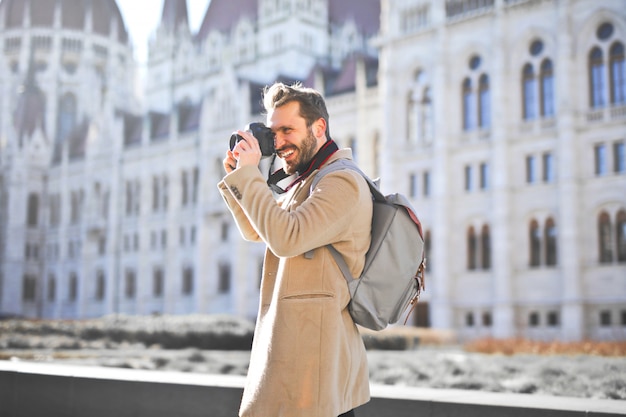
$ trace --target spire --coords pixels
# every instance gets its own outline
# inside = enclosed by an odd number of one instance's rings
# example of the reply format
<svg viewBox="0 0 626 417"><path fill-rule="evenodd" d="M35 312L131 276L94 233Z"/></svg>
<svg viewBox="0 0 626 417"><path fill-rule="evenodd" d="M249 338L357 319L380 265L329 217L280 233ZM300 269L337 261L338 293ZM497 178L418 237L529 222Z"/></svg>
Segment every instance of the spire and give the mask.
<svg viewBox="0 0 626 417"><path fill-rule="evenodd" d="M164 0L160 26L170 31L175 31L181 24L185 25L188 30L189 26L187 6L186 0Z"/></svg>
<svg viewBox="0 0 626 417"><path fill-rule="evenodd" d="M211 31L215 30L223 32L229 31L243 16L249 17L253 21L257 21L257 0L211 0L202 22L198 35L200 39L206 38Z"/></svg>

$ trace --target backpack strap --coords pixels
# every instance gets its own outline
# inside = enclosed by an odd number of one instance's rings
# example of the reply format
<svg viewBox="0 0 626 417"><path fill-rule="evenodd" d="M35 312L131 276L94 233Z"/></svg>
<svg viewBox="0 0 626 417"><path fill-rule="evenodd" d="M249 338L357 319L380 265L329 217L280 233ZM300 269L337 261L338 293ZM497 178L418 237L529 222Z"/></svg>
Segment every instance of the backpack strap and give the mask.
<svg viewBox="0 0 626 417"><path fill-rule="evenodd" d="M337 171L346 169L350 169L359 173L367 181L369 188L374 200L384 202L388 201L388 197L383 194L378 187L378 180L371 180L356 164L353 160L343 158L332 162L322 167L316 174L312 181L310 188L311 194L324 175ZM326 245L336 262L348 284L349 284L355 279L351 274L349 269L342 255L330 244ZM409 215L415 223L418 228L420 235L423 236L421 223L417 217L409 201L403 196L397 194L389 197L392 203L403 206L407 209ZM422 261L418 270L415 274L420 283L421 289L425 290L425 273L426 261L425 254L422 254ZM304 254L308 259L312 258L314 249Z"/></svg>
<svg viewBox="0 0 626 417"><path fill-rule="evenodd" d="M312 181L310 188L311 194L319 182L324 176L330 173L341 170L350 169L359 173L367 182L374 199L380 201L384 201L385 198L378 188L375 182L370 179L351 159L342 158L332 162L322 167L316 174ZM355 279L351 274L350 270L343 257L332 244L325 245L329 250L342 273L347 283L350 284Z"/></svg>
<svg viewBox="0 0 626 417"><path fill-rule="evenodd" d="M350 169L359 173L367 182L374 199L378 201L385 201L385 197L379 189L376 181L370 179L356 164L353 160L343 158L332 162L322 167L316 174L311 183L310 190L312 192L323 177L328 174L339 170Z"/></svg>
<svg viewBox="0 0 626 417"><path fill-rule="evenodd" d="M343 257L335 248L331 243L325 246L328 248L337 264L343 275L347 283L349 284L356 279L352 277L350 270Z"/></svg>

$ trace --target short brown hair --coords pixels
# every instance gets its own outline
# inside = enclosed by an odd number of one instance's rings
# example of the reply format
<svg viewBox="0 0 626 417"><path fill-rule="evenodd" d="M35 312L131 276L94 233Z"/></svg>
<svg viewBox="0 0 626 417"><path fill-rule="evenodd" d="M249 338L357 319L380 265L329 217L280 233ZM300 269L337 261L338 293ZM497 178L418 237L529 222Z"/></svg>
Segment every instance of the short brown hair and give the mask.
<svg viewBox="0 0 626 417"><path fill-rule="evenodd" d="M329 138L328 121L329 117L325 102L320 92L314 89L302 86L299 82L288 86L281 82L277 82L270 86L265 87L264 92L263 102L266 112L282 106L290 102L295 101L300 104L300 116L304 118L308 128L321 117L326 121L327 128L326 133Z"/></svg>

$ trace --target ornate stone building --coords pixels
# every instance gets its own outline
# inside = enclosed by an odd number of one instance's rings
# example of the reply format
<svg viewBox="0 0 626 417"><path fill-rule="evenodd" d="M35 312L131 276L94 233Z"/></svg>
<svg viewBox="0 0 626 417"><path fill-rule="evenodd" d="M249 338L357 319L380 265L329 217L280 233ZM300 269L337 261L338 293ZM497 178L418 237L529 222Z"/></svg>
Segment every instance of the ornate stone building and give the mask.
<svg viewBox="0 0 626 417"><path fill-rule="evenodd" d="M126 25L114 0L1 0L0 5L0 219L0 312L36 317L77 318L115 313L144 314L228 313L254 318L258 304L258 282L264 247L243 242L215 188L222 173L221 161L231 132L254 120L261 120L260 89L275 80L299 81L324 91L329 106L331 134L341 145L353 147L358 162L372 177L381 176L383 191L400 191L412 197L427 231L429 265L427 290L415 316L414 324L455 329L462 338L490 336L577 339L623 339L626 332L626 69L626 16L622 0L381 0L211 0L198 33L190 32L186 0L164 0L161 19L150 41L145 77L138 81Z"/></svg>
<svg viewBox="0 0 626 417"><path fill-rule="evenodd" d="M486 336L578 339L624 339L626 335L626 112L626 6L621 0L593 1L500 0L400 1L386 0L382 3L381 34L376 44L380 49L379 98L382 108L380 163L383 186L401 188L414 197L429 233L430 290L426 292L430 306L430 318L434 327L454 328L462 338Z"/></svg>
<svg viewBox="0 0 626 417"><path fill-rule="evenodd" d="M264 247L242 243L215 186L223 174L221 163L231 132L253 120L264 120L260 113L261 88L277 79L320 84L328 95L340 96L335 113L362 119L362 128L338 125L335 136L349 142L362 133L365 138L377 129L377 96L371 92L360 101L369 105L354 113L354 94L376 84L377 50L367 42L378 32L380 11L378 0L330 2L326 0L212 0L198 33L190 33L186 0L164 0L161 19L150 42L144 85L138 85L127 30L115 0L3 0L0 4L0 43L5 47L0 59L0 132L2 140L0 151L0 312L36 317L67 318L90 317L113 313L144 314L228 313L254 318L257 309L259 271Z"/></svg>

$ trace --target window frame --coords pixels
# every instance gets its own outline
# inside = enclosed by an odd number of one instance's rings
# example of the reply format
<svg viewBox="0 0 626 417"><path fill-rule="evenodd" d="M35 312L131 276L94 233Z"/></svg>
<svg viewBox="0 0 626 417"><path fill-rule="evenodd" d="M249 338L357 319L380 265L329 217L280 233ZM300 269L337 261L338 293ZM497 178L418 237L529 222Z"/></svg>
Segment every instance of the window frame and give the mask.
<svg viewBox="0 0 626 417"><path fill-rule="evenodd" d="M589 103L591 108L596 109L604 107L606 104L606 81L604 57L603 51L600 47L596 46L590 50L588 57L589 85Z"/></svg>
<svg viewBox="0 0 626 417"><path fill-rule="evenodd" d="M552 61L548 58L545 58L541 63L539 76L540 80L539 86L540 90L540 115L543 117L551 117L555 115L554 98L554 73Z"/></svg>
<svg viewBox="0 0 626 417"><path fill-rule="evenodd" d="M522 117L524 121L529 121L537 119L537 98L536 96L537 82L534 69L532 63L526 63L523 68L522 73Z"/></svg>
<svg viewBox="0 0 626 417"><path fill-rule="evenodd" d="M478 245L479 247L478 239L473 226L470 226L467 231L466 241L467 247L467 270L473 271L478 269Z"/></svg>
<svg viewBox="0 0 626 417"><path fill-rule="evenodd" d="M605 176L608 172L608 150L606 144L602 143L594 144L594 172L596 176Z"/></svg>
<svg viewBox="0 0 626 417"><path fill-rule="evenodd" d="M106 293L106 278L103 270L99 269L96 273L96 281L95 292L94 296L95 300L100 301L104 300Z"/></svg>
<svg viewBox="0 0 626 417"><path fill-rule="evenodd" d="M484 270L491 270L491 236L490 229L489 225L486 224L481 227L480 246L480 252L481 268Z"/></svg>
<svg viewBox="0 0 626 417"><path fill-rule="evenodd" d="M223 262L218 265L218 290L217 288L219 294L226 294L230 293L232 285L232 269L230 263Z"/></svg>
<svg viewBox="0 0 626 417"><path fill-rule="evenodd" d="M476 111L474 107L474 103L475 101L471 77L467 77L463 80L462 87L462 104L463 126L463 130L467 132L476 129Z"/></svg>
<svg viewBox="0 0 626 417"><path fill-rule="evenodd" d="M613 143L613 171L618 174L622 173L626 173L626 146L624 141L617 141Z"/></svg>
<svg viewBox="0 0 626 417"><path fill-rule="evenodd" d="M478 127L482 129L487 129L491 127L491 103L490 88L489 77L486 73L482 73L479 78L478 99Z"/></svg>
<svg viewBox="0 0 626 417"><path fill-rule="evenodd" d="M183 268L182 285L182 294L185 296L189 296L193 295L195 282L194 275L194 269L190 266L186 266L188 267Z"/></svg>
<svg viewBox="0 0 626 417"><path fill-rule="evenodd" d="M616 246L616 257L618 263L626 263L626 210L622 209L617 212L616 217L616 230L616 242L615 240Z"/></svg>
<svg viewBox="0 0 626 417"><path fill-rule="evenodd" d="M553 218L549 217L545 223L544 232L545 262L546 266L554 266L558 265L558 230L555 222Z"/></svg>
<svg viewBox="0 0 626 417"><path fill-rule="evenodd" d="M609 70L610 92L610 101L612 105L622 105L626 104L626 62L624 48L624 44L616 40L612 45L609 51Z"/></svg>
<svg viewBox="0 0 626 417"><path fill-rule="evenodd" d="M543 176L543 181L546 183L553 183L555 179L554 166L554 155L550 152L546 152L542 154Z"/></svg>
<svg viewBox="0 0 626 417"><path fill-rule="evenodd" d="M540 229L539 224L536 219L532 219L529 225L529 267L539 267L541 263L542 242Z"/></svg>

